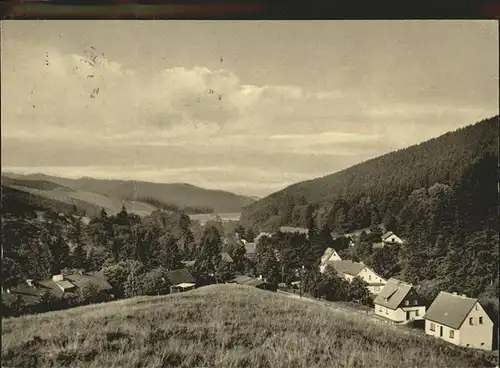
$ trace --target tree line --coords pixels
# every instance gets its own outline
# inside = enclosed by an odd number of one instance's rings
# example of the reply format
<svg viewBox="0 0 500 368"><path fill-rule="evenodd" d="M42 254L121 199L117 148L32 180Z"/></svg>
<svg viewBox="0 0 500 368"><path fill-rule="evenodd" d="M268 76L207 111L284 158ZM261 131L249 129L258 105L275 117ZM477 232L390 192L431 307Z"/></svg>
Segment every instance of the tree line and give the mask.
<svg viewBox="0 0 500 368"><path fill-rule="evenodd" d="M31 210L23 214L14 214L4 206L2 216L2 240L3 248L2 271L3 287L7 288L29 279L39 280L51 278L53 274L66 273L76 269L86 271L101 271L113 288L113 294L119 298L140 295L154 295L168 293L170 285L165 272L185 267L182 261L187 260L195 261L191 270L199 283L225 282L234 276L235 271L244 272L249 266L244 258L245 250L243 242L223 243L223 224L210 221L203 227L189 219L185 213L179 211L174 213L161 210L154 211L148 216L142 218L127 211L124 205L122 210L114 215L108 215L104 209L86 225L80 216L75 214L61 214L46 210L43 222L36 218ZM66 301L68 305L83 303L91 293L76 300ZM221 255L226 251L234 262L230 262Z"/></svg>
<svg viewBox="0 0 500 368"><path fill-rule="evenodd" d="M282 225L307 227L311 221L326 233L344 234L359 229L371 229L370 233L361 234L354 248L346 249L346 242L338 241L335 246L343 258L362 261L384 277L396 276L429 289L429 296L440 290L455 290L473 296L498 297L498 191L498 116L420 144L376 158L329 176L293 185L250 206L243 212L241 221L246 230L275 232ZM373 244L381 241L380 224L406 240L405 247L375 248Z"/></svg>

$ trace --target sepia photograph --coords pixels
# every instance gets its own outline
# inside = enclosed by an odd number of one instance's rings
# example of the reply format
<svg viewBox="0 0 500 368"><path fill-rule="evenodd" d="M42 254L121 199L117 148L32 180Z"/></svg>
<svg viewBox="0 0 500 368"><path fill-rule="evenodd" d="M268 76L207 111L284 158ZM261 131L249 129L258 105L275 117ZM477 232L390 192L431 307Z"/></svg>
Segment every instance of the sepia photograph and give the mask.
<svg viewBox="0 0 500 368"><path fill-rule="evenodd" d="M1 328L1 367L139 368L143 367L248 368L499 368L499 27L495 20L304 20L298 21L79 20L3 20L1 24L1 238L2 253Z"/></svg>

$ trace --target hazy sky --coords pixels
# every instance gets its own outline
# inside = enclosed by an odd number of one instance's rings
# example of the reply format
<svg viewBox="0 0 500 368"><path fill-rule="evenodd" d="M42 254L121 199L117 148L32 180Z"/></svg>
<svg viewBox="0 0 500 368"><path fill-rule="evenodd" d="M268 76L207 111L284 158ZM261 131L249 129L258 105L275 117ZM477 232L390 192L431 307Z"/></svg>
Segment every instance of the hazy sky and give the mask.
<svg viewBox="0 0 500 368"><path fill-rule="evenodd" d="M185 182L209 188L220 188L243 194L263 196L292 183L328 174L375 156L416 143L494 115L498 114L498 29L495 21L320 21L280 22L108 21L2 21L2 82L2 169L25 173L38 172L71 177L121 178L163 182Z"/></svg>

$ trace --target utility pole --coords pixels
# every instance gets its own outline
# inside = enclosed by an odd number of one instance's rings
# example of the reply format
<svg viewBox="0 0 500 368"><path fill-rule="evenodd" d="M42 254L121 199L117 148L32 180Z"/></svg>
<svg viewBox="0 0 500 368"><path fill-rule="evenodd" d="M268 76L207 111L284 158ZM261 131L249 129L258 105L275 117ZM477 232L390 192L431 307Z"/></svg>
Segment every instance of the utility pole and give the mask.
<svg viewBox="0 0 500 368"><path fill-rule="evenodd" d="M303 288L303 283L304 269L304 265L302 265L301 272L300 290L300 298L302 298Z"/></svg>

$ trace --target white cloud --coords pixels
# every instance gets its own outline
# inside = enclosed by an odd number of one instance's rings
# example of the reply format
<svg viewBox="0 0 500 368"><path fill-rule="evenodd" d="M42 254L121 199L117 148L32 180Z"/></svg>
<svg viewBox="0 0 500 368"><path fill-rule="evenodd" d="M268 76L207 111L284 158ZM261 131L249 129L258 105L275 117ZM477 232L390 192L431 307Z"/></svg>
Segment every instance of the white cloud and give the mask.
<svg viewBox="0 0 500 368"><path fill-rule="evenodd" d="M262 182L271 187L328 173L357 158L378 154L429 138L496 113L472 106L434 105L413 104L406 101L387 101L344 90L314 91L291 85L253 85L242 82L232 71L220 69L174 67L146 74L135 71L91 49L81 54L65 54L46 46L4 44L2 67L2 135L7 148L1 148L4 164L21 167L37 162L33 170L62 175L84 175L102 177L107 175L145 180L188 181L217 187L217 179L227 187L253 186L261 193ZM172 150L177 150L182 168L161 167L161 155L173 155ZM135 150L136 156L128 169L112 162L127 162L128 153L119 161L119 150ZM262 169L273 163L273 170L259 169L254 161L243 177L235 179L250 161L249 156L260 157ZM313 157L331 160L328 155L337 156L340 160L331 167L322 162L315 170ZM74 166L54 164L57 147ZM296 166L296 170L278 171L276 162ZM211 164L200 166L200 156L214 156ZM95 168L84 164L91 159L95 162ZM154 160L154 169L140 168L148 165ZM308 165L309 171L305 173L301 165ZM231 173L232 177L224 177L223 172Z"/></svg>

